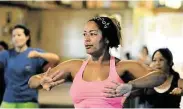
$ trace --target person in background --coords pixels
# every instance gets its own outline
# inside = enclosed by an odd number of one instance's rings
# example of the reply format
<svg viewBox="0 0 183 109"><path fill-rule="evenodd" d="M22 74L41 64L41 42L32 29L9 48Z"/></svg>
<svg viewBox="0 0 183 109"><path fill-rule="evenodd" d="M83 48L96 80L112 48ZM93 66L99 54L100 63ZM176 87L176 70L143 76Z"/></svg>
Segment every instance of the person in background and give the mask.
<svg viewBox="0 0 183 109"><path fill-rule="evenodd" d="M179 104L180 102L181 96L172 95L175 93L174 88L181 87L183 87L178 85L180 78L179 74L175 71L174 72L173 68L172 68L174 64L173 60L173 56L171 52L168 48L160 48L154 52L152 56L152 60L151 67L157 69L161 70L166 73L167 77L167 80L161 85L157 87L155 87L151 89L146 89L144 93L145 93L145 96L144 96L146 103L146 108L179 108Z"/></svg>
<svg viewBox="0 0 183 109"><path fill-rule="evenodd" d="M149 65L151 61L150 57L149 56L149 52L147 46L143 46L139 56L138 57L138 61L143 63L147 65Z"/></svg>
<svg viewBox="0 0 183 109"><path fill-rule="evenodd" d="M42 72L42 68L48 63L59 63L59 58L56 54L45 52L41 49L37 48L31 48L30 45L31 38L30 31L28 28L22 25L15 25L13 29L11 35L11 40L14 48L0 52L0 69L4 70L5 90L5 92L3 97L3 101L1 104L1 108L37 108L38 106L38 94L37 90L29 88L28 85L28 81L31 76L38 74Z"/></svg>
<svg viewBox="0 0 183 109"><path fill-rule="evenodd" d="M3 41L0 41L0 51L4 50L8 50L9 47L7 43Z"/></svg>
<svg viewBox="0 0 183 109"><path fill-rule="evenodd" d="M179 74L175 71L172 68L174 64L173 61L173 56L171 52L168 48L160 48L153 53L152 57L152 61L150 65L151 68L161 70L165 74L167 78L165 82L159 86L152 88L147 88L135 91L134 89L134 92L132 91L130 96L134 96L132 97L138 96L142 96L140 97L144 99L145 108L179 108L179 105L181 97L182 90L180 90L183 86L182 82L183 80L181 78L180 80ZM122 91L124 89L120 85L117 87L113 89L115 90L117 89Z"/></svg>
<svg viewBox="0 0 183 109"><path fill-rule="evenodd" d="M3 97L5 89L4 77L4 73L3 69L0 69L0 104L1 104ZM7 43L3 41L0 41L0 52L4 50L8 50L8 48L9 48Z"/></svg>
<svg viewBox="0 0 183 109"><path fill-rule="evenodd" d="M149 56L149 51L147 47L148 46L143 45L145 46L142 46L142 48L138 57L138 61L147 65L149 65L151 61L150 57ZM142 98L138 96L139 97L134 98L134 104L135 102L134 108L143 108L144 107L144 103L143 105L144 101L143 98Z"/></svg>

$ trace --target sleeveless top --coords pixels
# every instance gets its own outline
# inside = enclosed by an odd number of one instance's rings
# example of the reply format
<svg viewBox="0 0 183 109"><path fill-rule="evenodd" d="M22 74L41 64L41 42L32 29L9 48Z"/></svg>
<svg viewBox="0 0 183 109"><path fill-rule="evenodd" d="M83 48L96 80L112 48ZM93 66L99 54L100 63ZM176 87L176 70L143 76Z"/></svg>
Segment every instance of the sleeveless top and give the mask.
<svg viewBox="0 0 183 109"><path fill-rule="evenodd" d="M110 69L108 78L102 81L92 81L90 82L83 80L83 73L85 68L87 64L89 59L83 62L83 63L80 69L76 75L73 81L73 83L70 90L70 94L72 98L74 105L75 108L122 108L123 106L124 100L125 102L126 97L122 97L110 98L105 97L103 92L106 85L112 85L111 80L115 81L119 83L123 83L123 82L119 76L116 71L115 62L115 57L111 57L110 60Z"/></svg>

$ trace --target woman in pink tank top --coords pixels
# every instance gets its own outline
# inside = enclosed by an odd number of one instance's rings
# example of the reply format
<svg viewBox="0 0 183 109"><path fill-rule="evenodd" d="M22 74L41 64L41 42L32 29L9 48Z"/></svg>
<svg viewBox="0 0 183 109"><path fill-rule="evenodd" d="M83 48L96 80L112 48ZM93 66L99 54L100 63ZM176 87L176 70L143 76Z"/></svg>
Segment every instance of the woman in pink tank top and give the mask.
<svg viewBox="0 0 183 109"><path fill-rule="evenodd" d="M90 56L87 60L71 60L64 62L42 74L31 77L29 81L29 86L32 88L37 88L41 86L45 89L48 90L57 85L63 83L65 77L70 73L73 79L73 83L70 90L70 94L72 98L75 107L78 108L122 108L125 100L126 96L121 96L126 93L130 91L133 87L141 88L152 87L160 85L166 79L165 74L159 71L154 71L146 66L136 61L121 61L114 57L109 54L109 48L116 47L120 44L121 36L119 23L107 17L96 17L89 20L85 25L83 34L86 51ZM106 93L105 87L109 87L114 86L116 82L124 85L124 89L121 93L120 97L106 97L105 93ZM141 78L136 80L128 84L123 83L123 78L119 78L125 74L125 71L129 71L129 75L131 75L135 78ZM126 86L133 86L130 88ZM116 93L115 91L111 93Z"/></svg>

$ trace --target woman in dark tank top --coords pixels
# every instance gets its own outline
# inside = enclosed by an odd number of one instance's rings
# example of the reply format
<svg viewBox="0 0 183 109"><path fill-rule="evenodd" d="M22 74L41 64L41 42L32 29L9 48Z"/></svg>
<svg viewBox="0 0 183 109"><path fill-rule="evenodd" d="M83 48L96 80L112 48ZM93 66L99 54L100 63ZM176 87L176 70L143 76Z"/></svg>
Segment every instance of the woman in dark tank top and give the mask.
<svg viewBox="0 0 183 109"><path fill-rule="evenodd" d="M150 89L149 88L144 90L144 95L141 96L144 101L145 107L146 108L179 108L179 104L181 99L181 96L170 94L174 88L180 87L178 86L178 82L180 78L178 73L174 71L172 67L174 63L173 62L173 56L171 52L168 48L162 48L155 51L152 57L152 61L151 66L152 67L156 69L159 69L167 73L167 80L160 86Z"/></svg>

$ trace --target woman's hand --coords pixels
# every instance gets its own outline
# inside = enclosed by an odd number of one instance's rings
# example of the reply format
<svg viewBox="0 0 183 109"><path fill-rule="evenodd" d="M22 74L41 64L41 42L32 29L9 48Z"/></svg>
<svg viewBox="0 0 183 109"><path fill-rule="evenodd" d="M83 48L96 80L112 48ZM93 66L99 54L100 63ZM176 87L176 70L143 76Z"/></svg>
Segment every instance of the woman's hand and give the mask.
<svg viewBox="0 0 183 109"><path fill-rule="evenodd" d="M47 74L50 72L50 67L45 73L43 77L41 78L40 83L42 85L43 89L47 90L48 91L52 90L50 89L60 84L64 83L65 79L62 79L63 73L65 72L59 71L58 71L50 75Z"/></svg>
<svg viewBox="0 0 183 109"><path fill-rule="evenodd" d="M104 90L105 96L111 98L123 96L128 97L130 94L132 89L132 85L130 84L125 83L123 84L112 81L113 86L106 86Z"/></svg>
<svg viewBox="0 0 183 109"><path fill-rule="evenodd" d="M170 93L170 94L175 95L181 95L183 92L182 93L183 90L182 89L177 87L178 88L174 88Z"/></svg>

